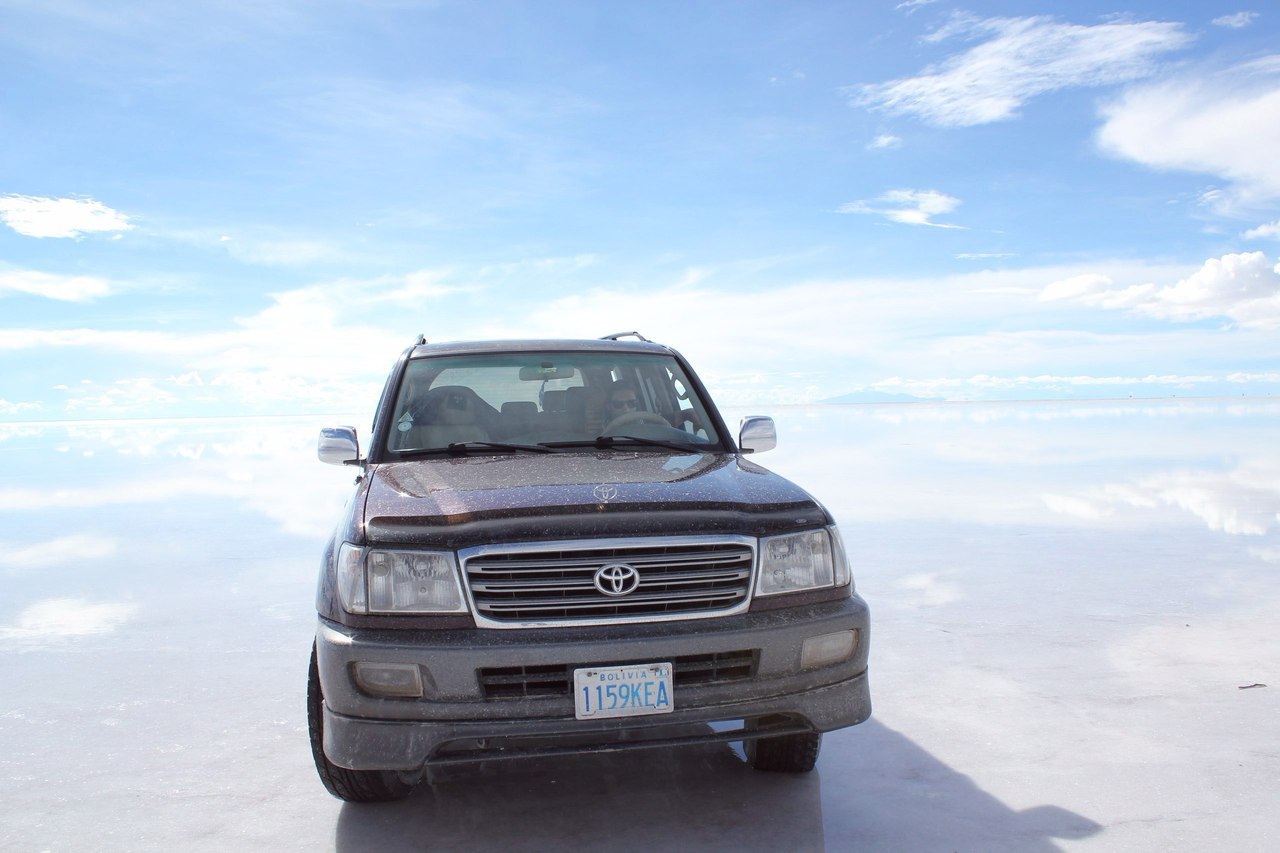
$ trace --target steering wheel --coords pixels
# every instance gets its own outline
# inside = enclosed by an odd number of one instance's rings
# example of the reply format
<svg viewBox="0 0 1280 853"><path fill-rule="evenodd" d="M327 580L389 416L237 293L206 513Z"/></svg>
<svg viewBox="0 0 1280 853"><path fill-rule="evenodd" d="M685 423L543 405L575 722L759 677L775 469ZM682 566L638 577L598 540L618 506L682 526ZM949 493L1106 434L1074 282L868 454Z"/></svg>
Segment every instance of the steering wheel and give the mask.
<svg viewBox="0 0 1280 853"><path fill-rule="evenodd" d="M620 428L631 424L644 423L651 423L666 426L670 426L665 418L652 412L646 411L632 411L619 416L608 423L604 428L602 432L607 435Z"/></svg>

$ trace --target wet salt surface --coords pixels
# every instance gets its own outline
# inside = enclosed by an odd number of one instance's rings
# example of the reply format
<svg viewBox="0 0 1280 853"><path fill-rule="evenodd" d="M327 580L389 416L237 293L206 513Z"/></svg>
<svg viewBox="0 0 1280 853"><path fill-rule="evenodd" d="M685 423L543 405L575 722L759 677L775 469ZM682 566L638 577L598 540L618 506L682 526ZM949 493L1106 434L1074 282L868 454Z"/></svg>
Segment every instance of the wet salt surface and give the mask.
<svg viewBox="0 0 1280 853"><path fill-rule="evenodd" d="M860 590L873 607L872 721L826 737L817 772L800 778L755 773L727 746L449 768L403 804L346 806L325 794L311 767L303 703L315 574L322 542L349 492L353 473L314 461L314 431L334 419L0 426L0 642L0 850L353 850L609 848L991 850L1278 849L1271 811L1280 788L1280 458L1275 444L1280 402L1239 400L1124 403L797 407L771 410L779 425L780 447L757 461L796 480L824 501L840 522Z"/></svg>

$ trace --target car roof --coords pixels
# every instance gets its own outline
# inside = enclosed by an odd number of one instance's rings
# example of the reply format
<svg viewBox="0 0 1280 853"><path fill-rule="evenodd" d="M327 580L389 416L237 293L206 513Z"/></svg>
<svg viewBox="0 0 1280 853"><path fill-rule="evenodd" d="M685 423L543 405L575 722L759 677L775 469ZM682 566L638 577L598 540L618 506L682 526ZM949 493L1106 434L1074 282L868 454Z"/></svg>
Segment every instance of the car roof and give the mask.
<svg viewBox="0 0 1280 853"><path fill-rule="evenodd" d="M535 352L621 352L671 355L673 351L667 346L647 341L600 339L514 339L508 340L468 341L419 344L412 347L409 358L419 358L449 355Z"/></svg>

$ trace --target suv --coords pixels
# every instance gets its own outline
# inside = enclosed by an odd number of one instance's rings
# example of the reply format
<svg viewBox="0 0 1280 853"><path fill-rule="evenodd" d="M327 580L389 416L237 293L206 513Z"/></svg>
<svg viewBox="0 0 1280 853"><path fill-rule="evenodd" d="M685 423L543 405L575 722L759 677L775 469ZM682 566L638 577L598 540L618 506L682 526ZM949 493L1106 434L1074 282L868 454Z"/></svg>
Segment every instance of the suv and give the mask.
<svg viewBox="0 0 1280 853"><path fill-rule="evenodd" d="M801 488L745 458L777 444L771 418L744 417L735 442L699 380L679 353L630 332L590 341L503 341L415 345L402 352L385 385L364 457L351 426L322 430L317 454L327 463L358 466L357 488L323 556L317 596L318 625L308 682L309 735L317 771L328 791L347 801L380 801L407 797L429 766L465 761L743 740L746 757L760 771L806 772L814 767L822 734L869 718L867 605L855 592L841 540L829 513Z"/></svg>

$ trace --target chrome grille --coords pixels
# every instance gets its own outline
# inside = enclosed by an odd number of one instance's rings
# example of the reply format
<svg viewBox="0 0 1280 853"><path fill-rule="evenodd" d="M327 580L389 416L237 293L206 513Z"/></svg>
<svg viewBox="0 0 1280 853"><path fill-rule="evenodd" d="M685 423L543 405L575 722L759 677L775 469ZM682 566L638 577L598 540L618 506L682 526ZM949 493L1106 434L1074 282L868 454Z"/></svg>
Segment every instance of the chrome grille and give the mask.
<svg viewBox="0 0 1280 853"><path fill-rule="evenodd" d="M602 664L557 664L483 668L476 671L485 700L570 696L572 688L574 669L604 666L620 666L645 663L650 661L612 661ZM738 681L754 677L758 663L758 650L737 650L706 654L678 656L672 659L673 683L675 687L699 686Z"/></svg>
<svg viewBox="0 0 1280 853"><path fill-rule="evenodd" d="M473 609L480 624L498 627L512 627L642 621L724 615L745 609L750 591L755 555L754 539L737 536L588 541L481 547L461 552ZM639 585L629 594L612 596L600 591L594 580L603 567L620 564L634 569L639 575Z"/></svg>

